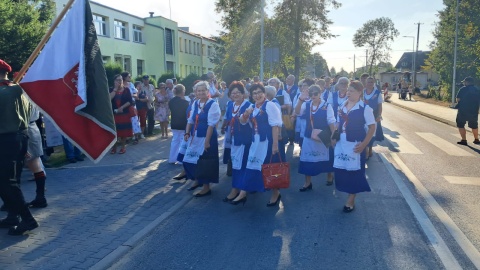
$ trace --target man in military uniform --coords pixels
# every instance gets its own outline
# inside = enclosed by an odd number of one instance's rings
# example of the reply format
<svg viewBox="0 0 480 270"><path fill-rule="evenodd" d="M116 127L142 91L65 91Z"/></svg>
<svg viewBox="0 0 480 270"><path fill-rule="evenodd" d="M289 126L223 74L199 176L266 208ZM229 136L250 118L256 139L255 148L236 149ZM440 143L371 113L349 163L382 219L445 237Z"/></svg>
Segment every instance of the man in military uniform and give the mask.
<svg viewBox="0 0 480 270"><path fill-rule="evenodd" d="M9 228L8 235L21 235L38 227L38 224L30 212L16 178L20 176L22 166L16 166L23 162L27 151L28 139L27 130L29 121L30 109L30 105L28 100L24 95L21 87L9 81L7 76L12 70L10 66L2 60L0 60L0 158L0 196L4 202L8 212L7 218L0 220L0 228Z"/></svg>

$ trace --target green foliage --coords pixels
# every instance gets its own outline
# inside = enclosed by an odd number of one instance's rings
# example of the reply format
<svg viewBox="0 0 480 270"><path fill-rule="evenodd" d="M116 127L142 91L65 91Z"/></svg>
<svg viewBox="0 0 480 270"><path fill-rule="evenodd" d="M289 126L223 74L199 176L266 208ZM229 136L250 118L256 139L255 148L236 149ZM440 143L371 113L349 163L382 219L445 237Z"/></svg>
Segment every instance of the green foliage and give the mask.
<svg viewBox="0 0 480 270"><path fill-rule="evenodd" d="M389 60L390 43L399 35L399 31L395 27L393 22L390 18L382 17L377 19L367 21L362 27L358 29L354 35L353 42L356 47L367 47L370 62L368 74L372 74L372 69L377 62Z"/></svg>
<svg viewBox="0 0 480 270"><path fill-rule="evenodd" d="M182 80L179 82L185 86L185 95L186 95L190 94L193 90L194 83L196 80L200 80L200 76L196 75L198 74L191 73Z"/></svg>
<svg viewBox="0 0 480 270"><path fill-rule="evenodd" d="M332 67L329 72L330 76L333 77L336 75L337 75L336 69L333 67Z"/></svg>
<svg viewBox="0 0 480 270"><path fill-rule="evenodd" d="M54 2L51 0L44 0L42 1L36 0L34 1L0 1L0 25L2 25L2 33L0 36L0 58L9 63L14 71L20 70L23 65L34 50L49 27L54 16L55 10Z"/></svg>
<svg viewBox="0 0 480 270"><path fill-rule="evenodd" d="M315 63L315 77L319 78L320 77L324 75L328 75L329 73L328 65L327 64L326 60L322 57L320 53L315 53L311 55L311 59L314 59Z"/></svg>
<svg viewBox="0 0 480 270"><path fill-rule="evenodd" d="M270 18L265 17L265 37L264 44L265 48L279 48L280 54L280 63L273 64L270 74L270 64L266 62L264 66L265 76L268 72L270 77L285 77L289 74L294 74L298 80L302 66L312 62L310 51L314 45L319 44L321 40L331 37L328 27L331 23L327 17L329 7L337 8L341 5L334 0L287 0L274 3L274 15ZM221 24L229 32L223 32L216 39L222 44L222 48L216 48L216 54L212 60L217 65L216 72L221 78L227 82L245 77L252 77L259 74L260 64L260 33L261 1L255 0L216 0L216 11L222 14Z"/></svg>
<svg viewBox="0 0 480 270"><path fill-rule="evenodd" d="M157 87L157 83L155 79L151 77L149 79L149 84L151 84L155 87ZM134 82L140 81L138 82L143 82L143 77L145 74L144 75L140 75L135 78Z"/></svg>
<svg viewBox="0 0 480 270"><path fill-rule="evenodd" d="M122 66L119 64L115 62L109 62L104 65L108 82L110 88L114 86L114 76L121 73L123 70Z"/></svg>
<svg viewBox="0 0 480 270"><path fill-rule="evenodd" d="M480 18L480 1L476 0L462 0L459 7L458 34L456 77L457 83L467 76L471 76L476 78L480 78ZM440 83L444 95L443 100L451 100L451 88L453 80L454 39L455 33L455 17L456 1L448 0L444 0L445 9L438 12L438 16L440 20L436 25L434 32L435 41L431 45L432 50L426 62L426 69L434 71L440 75Z"/></svg>
<svg viewBox="0 0 480 270"><path fill-rule="evenodd" d="M171 79L176 78L178 82L179 80L180 82L180 78L181 79L179 75L176 75L172 72L169 72L162 74L157 81L158 84L162 83L166 83L164 82L168 79Z"/></svg>

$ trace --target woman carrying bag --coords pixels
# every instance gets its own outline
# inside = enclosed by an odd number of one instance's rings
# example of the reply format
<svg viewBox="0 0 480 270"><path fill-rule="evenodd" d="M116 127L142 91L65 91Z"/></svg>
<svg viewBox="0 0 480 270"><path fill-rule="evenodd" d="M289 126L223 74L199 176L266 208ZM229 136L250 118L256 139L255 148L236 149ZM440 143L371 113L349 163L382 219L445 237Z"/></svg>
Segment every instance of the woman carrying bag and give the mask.
<svg viewBox="0 0 480 270"><path fill-rule="evenodd" d="M312 189L311 177L323 173L327 173L327 185L333 184L333 149L330 145L330 142L322 142L321 137L321 133L326 133L330 139L334 131L336 121L332 106L321 98L321 88L317 85L311 85L308 94L304 93L301 94L295 109L295 113L300 116L307 115L307 124L302 145L298 172L305 175L305 182L302 188L298 189L301 193ZM306 101L309 97L310 101Z"/></svg>
<svg viewBox="0 0 480 270"><path fill-rule="evenodd" d="M198 99L192 105L184 139L186 141L191 140L187 147L183 161L183 165L187 174L187 179L195 179L194 183L188 190L193 190L198 187L203 186L202 190L194 194L195 197L201 197L211 195L210 183L218 183L219 179L218 170L219 165L218 148L218 140L216 126L220 118L221 112L218 103L209 97L208 92L209 87L207 81L200 81L194 87ZM200 166L199 162L203 163Z"/></svg>
<svg viewBox="0 0 480 270"><path fill-rule="evenodd" d="M349 85L347 93L347 100L339 107L337 121L339 124L338 129L340 133L340 140L335 144L334 159L335 184L337 190L348 193L349 195L343 210L346 213L354 211L356 193L362 192L371 191L368 183L366 179L365 169L366 153L365 149L375 133L375 120L372 108L367 105L362 101L363 87L362 83L358 81L352 81ZM369 131L364 130L366 125Z"/></svg>
<svg viewBox="0 0 480 270"><path fill-rule="evenodd" d="M235 200L244 203L246 200L246 192L264 192L264 188L262 172L262 165L274 162L280 162L278 153L279 145L278 138L279 130L282 125L282 118L281 113L277 106L272 102L266 100L265 93L265 88L260 84L253 84L250 89L254 99L256 102L241 115L240 120L242 124L251 124L253 129L253 141L248 154L248 159L246 167L243 186L242 190ZM278 205L281 198L279 189L272 189L272 194L270 200L266 205L269 207Z"/></svg>

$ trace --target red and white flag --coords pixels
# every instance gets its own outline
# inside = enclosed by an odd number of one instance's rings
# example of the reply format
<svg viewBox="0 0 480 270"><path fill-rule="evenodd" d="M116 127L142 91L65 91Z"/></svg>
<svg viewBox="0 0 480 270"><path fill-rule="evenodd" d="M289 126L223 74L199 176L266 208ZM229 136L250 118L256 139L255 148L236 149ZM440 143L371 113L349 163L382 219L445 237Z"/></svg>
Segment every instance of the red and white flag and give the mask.
<svg viewBox="0 0 480 270"><path fill-rule="evenodd" d="M42 51L27 72L20 84L33 103L35 103L47 117L51 118L59 131L95 162L99 161L116 141L116 133L107 80L88 0L76 0L48 41Z"/></svg>

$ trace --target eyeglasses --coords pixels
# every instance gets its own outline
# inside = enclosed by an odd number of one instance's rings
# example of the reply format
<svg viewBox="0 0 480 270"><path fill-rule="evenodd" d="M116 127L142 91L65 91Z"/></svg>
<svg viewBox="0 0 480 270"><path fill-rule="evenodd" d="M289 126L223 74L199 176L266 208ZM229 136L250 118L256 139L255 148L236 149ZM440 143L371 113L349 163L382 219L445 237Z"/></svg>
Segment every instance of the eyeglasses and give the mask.
<svg viewBox="0 0 480 270"><path fill-rule="evenodd" d="M252 96L257 95L265 94L263 92L259 91L257 92L252 92Z"/></svg>
<svg viewBox="0 0 480 270"><path fill-rule="evenodd" d="M317 92L313 92L309 95L312 96L317 96L321 93Z"/></svg>

